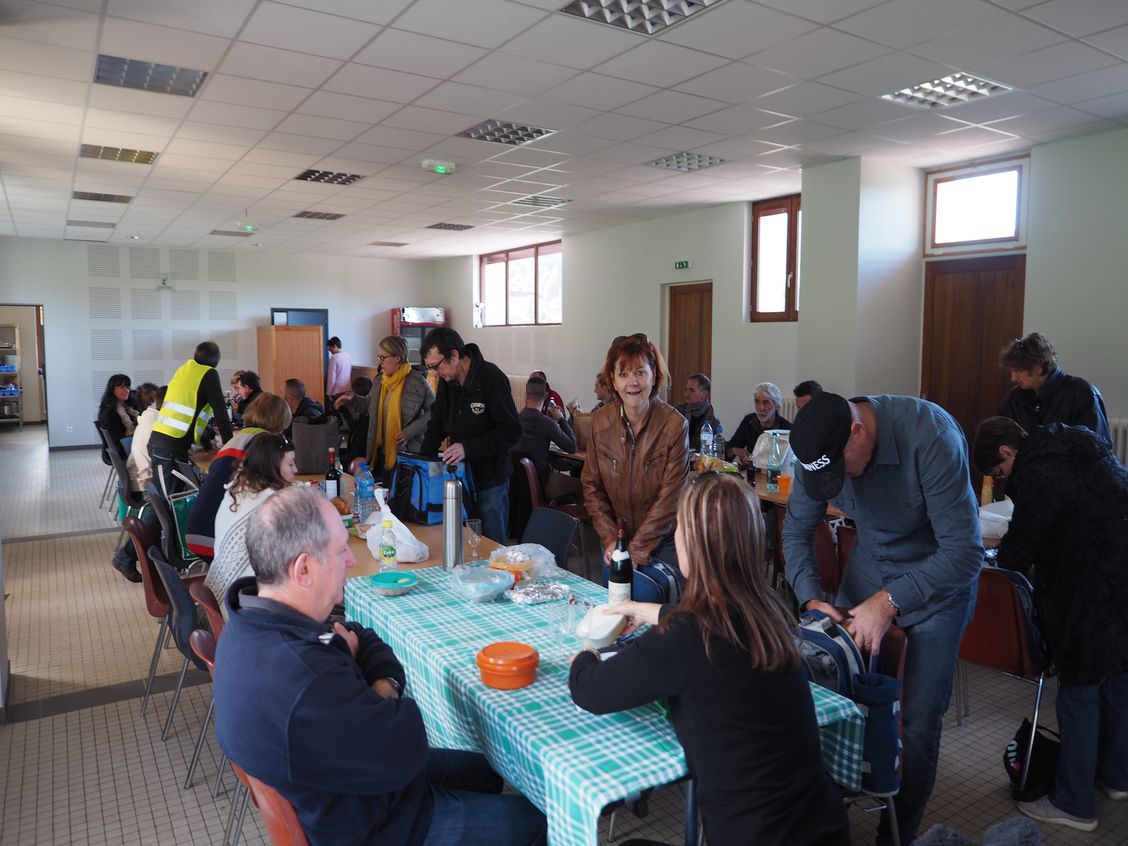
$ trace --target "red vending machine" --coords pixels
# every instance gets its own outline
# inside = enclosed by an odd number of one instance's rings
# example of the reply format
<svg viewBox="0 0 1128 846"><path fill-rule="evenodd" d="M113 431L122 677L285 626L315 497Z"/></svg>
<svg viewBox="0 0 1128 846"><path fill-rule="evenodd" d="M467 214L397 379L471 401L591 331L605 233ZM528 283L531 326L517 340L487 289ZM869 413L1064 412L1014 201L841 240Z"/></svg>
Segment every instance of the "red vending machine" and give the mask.
<svg viewBox="0 0 1128 846"><path fill-rule="evenodd" d="M424 370L420 348L424 337L431 328L448 325L447 310L441 307L400 307L391 310L391 334L402 336L407 343L409 361L416 370Z"/></svg>

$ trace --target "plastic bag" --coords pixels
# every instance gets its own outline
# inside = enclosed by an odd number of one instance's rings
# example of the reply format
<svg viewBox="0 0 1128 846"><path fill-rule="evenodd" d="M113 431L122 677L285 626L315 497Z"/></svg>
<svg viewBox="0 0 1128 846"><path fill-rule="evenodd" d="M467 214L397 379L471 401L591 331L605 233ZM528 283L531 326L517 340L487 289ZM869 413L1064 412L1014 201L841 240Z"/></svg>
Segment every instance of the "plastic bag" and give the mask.
<svg viewBox="0 0 1128 846"><path fill-rule="evenodd" d="M766 469L768 462L768 458L771 446L772 434L778 434L782 453L781 470L781 475L791 475L794 453L790 450L789 439L789 431L774 429L765 431L759 435L753 448L751 457L753 465L758 469Z"/></svg>
<svg viewBox="0 0 1128 846"><path fill-rule="evenodd" d="M386 490L378 487L375 491L378 509L372 512L370 519L372 528L366 533L366 542L370 552L376 560L380 560L380 537L382 533L382 522L390 520L396 537L396 554L398 562L411 563L419 563L430 559L429 547L417 539L405 525L392 513L385 500Z"/></svg>
<svg viewBox="0 0 1128 846"><path fill-rule="evenodd" d="M491 552L489 558L490 566L496 569L503 569L513 572L516 577L534 579L548 577L556 577L561 572L557 566L554 555L543 545L532 543L503 547L498 547Z"/></svg>

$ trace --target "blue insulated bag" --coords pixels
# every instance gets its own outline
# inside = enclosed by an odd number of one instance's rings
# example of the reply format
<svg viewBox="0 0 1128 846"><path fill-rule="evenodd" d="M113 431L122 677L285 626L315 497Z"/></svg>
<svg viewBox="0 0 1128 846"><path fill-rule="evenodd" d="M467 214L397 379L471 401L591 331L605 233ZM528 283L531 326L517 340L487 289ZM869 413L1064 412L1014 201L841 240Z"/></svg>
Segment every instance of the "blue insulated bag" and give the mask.
<svg viewBox="0 0 1128 846"><path fill-rule="evenodd" d="M801 655L808 680L853 700L854 677L866 669L862 655L849 633L821 612L809 611L801 616L799 625L793 630Z"/></svg>
<svg viewBox="0 0 1128 846"><path fill-rule="evenodd" d="M399 452L390 483L389 504L394 514L402 520L427 525L442 523L443 515L444 485L448 479L457 479L462 487L462 517L475 513L473 502L473 485L466 463L460 463L451 469L440 460L413 453Z"/></svg>
<svg viewBox="0 0 1128 846"><path fill-rule="evenodd" d="M648 564L634 567L631 592L631 600L664 604L676 604L681 598L683 586L683 578L679 570L671 564L656 557L652 556ZM610 568L604 563L602 584L607 587Z"/></svg>
<svg viewBox="0 0 1128 846"><path fill-rule="evenodd" d="M871 657L871 672L858 674L854 680L854 700L865 717L862 780L862 791L875 795L895 795L900 786L899 772L902 749L899 727L899 696L901 688L900 680L877 671L878 655Z"/></svg>

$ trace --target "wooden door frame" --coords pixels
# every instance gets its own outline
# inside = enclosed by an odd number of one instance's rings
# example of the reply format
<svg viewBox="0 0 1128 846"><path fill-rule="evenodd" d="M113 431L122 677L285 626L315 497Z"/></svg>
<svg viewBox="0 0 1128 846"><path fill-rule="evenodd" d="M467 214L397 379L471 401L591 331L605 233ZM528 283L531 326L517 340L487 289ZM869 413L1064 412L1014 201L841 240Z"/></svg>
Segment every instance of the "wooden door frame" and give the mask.
<svg viewBox="0 0 1128 846"><path fill-rule="evenodd" d="M672 334L670 323L672 315L671 302L671 295L674 289L684 290L696 287L703 291L708 289L711 295L714 288L714 281L710 279L701 279L662 283L662 317L661 336L659 346L665 356L668 369L670 360L670 342ZM670 395L681 396L673 393L675 387L672 383L673 373L669 372L670 379L663 392L663 399L670 401ZM712 380L712 343L710 343L710 350L709 375Z"/></svg>

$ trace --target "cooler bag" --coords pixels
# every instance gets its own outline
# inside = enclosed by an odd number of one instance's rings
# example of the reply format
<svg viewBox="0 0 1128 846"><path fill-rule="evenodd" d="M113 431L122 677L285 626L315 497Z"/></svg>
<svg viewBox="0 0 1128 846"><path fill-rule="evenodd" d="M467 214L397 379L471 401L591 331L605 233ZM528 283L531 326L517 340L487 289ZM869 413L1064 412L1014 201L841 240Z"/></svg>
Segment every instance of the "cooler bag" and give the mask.
<svg viewBox="0 0 1128 846"><path fill-rule="evenodd" d="M427 525L442 523L445 482L451 479L459 480L462 489L462 519L473 511L473 485L466 463L457 464L452 470L440 460L414 453L400 452L391 479L388 503L394 514L402 520Z"/></svg>

